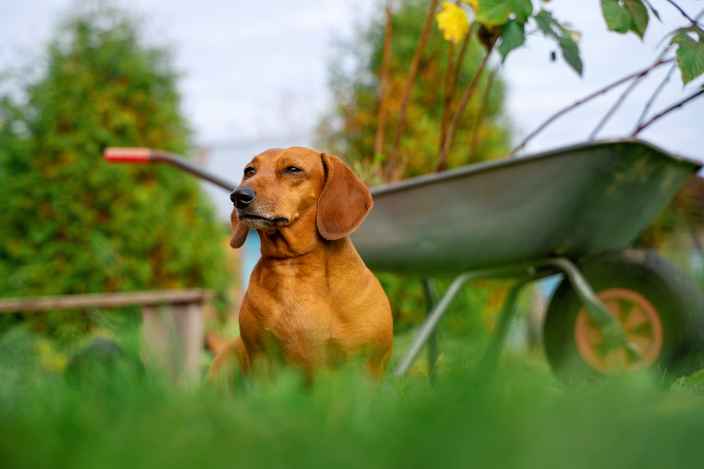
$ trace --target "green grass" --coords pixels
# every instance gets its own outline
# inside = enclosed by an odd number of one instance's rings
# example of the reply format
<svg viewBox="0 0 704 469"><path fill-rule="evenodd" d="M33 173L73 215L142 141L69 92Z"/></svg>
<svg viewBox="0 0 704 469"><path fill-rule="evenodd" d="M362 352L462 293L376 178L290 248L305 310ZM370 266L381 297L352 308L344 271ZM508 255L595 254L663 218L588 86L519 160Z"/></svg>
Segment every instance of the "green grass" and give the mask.
<svg viewBox="0 0 704 469"><path fill-rule="evenodd" d="M373 383L354 369L322 374L310 388L291 371L278 372L274 378L254 380L232 395L222 394L205 385L187 389L174 387L156 377L121 369L86 382L69 382L60 374L45 372L35 359L31 336L18 332L0 337L0 468L68 467L72 468L237 467L375 468L478 467L517 468L696 467L701 464L701 436L704 432L704 401L695 387L681 386L666 390L661 383L645 375L573 388L562 387L539 365L511 356L492 379L478 379L471 370L476 352L454 347L434 385L419 377Z"/></svg>

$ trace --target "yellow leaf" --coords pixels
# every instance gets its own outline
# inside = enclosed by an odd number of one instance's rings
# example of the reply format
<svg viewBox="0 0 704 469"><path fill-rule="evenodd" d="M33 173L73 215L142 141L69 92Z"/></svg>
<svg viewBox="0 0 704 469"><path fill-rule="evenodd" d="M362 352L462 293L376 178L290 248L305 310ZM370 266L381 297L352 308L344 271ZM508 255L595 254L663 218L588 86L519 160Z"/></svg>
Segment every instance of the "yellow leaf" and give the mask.
<svg viewBox="0 0 704 469"><path fill-rule="evenodd" d="M438 26L442 33L445 39L454 43L459 43L467 33L469 26L469 22L466 14L464 10L456 5L447 1L444 2L442 11L436 15Z"/></svg>

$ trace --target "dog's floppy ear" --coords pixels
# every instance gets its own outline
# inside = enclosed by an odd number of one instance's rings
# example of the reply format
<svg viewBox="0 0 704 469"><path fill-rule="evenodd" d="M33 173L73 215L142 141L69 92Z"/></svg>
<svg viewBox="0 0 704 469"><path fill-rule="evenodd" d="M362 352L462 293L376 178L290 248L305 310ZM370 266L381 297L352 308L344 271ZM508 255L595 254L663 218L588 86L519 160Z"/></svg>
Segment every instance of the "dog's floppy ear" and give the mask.
<svg viewBox="0 0 704 469"><path fill-rule="evenodd" d="M339 157L322 153L321 157L326 176L325 183L317 204L317 228L321 236L328 240L340 239L349 235L360 225L373 206L373 200L367 187Z"/></svg>
<svg viewBox="0 0 704 469"><path fill-rule="evenodd" d="M239 222L239 220L236 207L232 209L231 216L231 222L232 230L233 234L230 241L230 246L236 249L241 247L244 243L247 237L249 231L249 227Z"/></svg>

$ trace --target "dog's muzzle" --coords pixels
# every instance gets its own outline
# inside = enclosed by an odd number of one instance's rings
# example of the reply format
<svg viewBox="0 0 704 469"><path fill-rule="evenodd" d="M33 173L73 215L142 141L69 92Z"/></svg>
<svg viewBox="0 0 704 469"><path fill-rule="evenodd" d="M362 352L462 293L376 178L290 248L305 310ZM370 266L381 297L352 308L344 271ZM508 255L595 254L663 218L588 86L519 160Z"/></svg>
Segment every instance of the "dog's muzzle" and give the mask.
<svg viewBox="0 0 704 469"><path fill-rule="evenodd" d="M250 206L256 197L254 190L246 187L242 187L237 189L230 194L230 198L236 208L240 209L244 209Z"/></svg>

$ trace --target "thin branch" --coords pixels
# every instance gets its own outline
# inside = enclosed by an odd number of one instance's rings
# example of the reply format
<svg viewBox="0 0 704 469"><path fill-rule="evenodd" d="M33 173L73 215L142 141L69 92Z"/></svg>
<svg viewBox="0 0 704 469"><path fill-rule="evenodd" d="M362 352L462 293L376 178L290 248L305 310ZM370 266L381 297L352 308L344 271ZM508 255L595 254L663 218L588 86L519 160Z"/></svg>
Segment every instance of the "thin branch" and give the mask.
<svg viewBox="0 0 704 469"><path fill-rule="evenodd" d="M643 123L651 109L654 103L659 96L662 91L669 82L672 76L677 68L677 63L673 63L662 81L660 82L647 102L638 119L635 127L637 128L639 126ZM698 20L704 16L704 8L696 15L695 20ZM673 45L671 43L670 47Z"/></svg>
<svg viewBox="0 0 704 469"><path fill-rule="evenodd" d="M637 71L625 76L590 94L578 100L572 104L564 108L553 114L522 140L512 151L510 155L512 158L531 141L536 136L557 119L587 102L602 95L628 81L647 75L653 70L665 64L673 62L674 59L667 59L658 61L643 69Z"/></svg>
<svg viewBox="0 0 704 469"><path fill-rule="evenodd" d="M644 0L644 2L650 9L654 15L658 20L662 22L660 15L657 9L655 9L650 0Z"/></svg>
<svg viewBox="0 0 704 469"><path fill-rule="evenodd" d="M413 57L411 63L409 71L403 90L395 138L393 144L389 169L391 173L393 164L398 158L401 137L405 128L406 114L410 96L417 74L421 58L426 47L432 28L434 14L437 8L438 0L431 0L426 16L421 34Z"/></svg>
<svg viewBox="0 0 704 469"><path fill-rule="evenodd" d="M444 82L443 91L443 110L441 120L439 142L439 149L441 149L446 135L446 131L449 119L452 101L455 93L455 87L452 82L452 78L454 75L454 57L455 53L454 44L450 42L448 45L447 54L447 66L443 82Z"/></svg>
<svg viewBox="0 0 704 469"><path fill-rule="evenodd" d="M677 64L675 62L670 68L664 78L659 84L647 102L636 124L635 128L638 128L645 120L652 106L666 85L670 80L674 72L677 68Z"/></svg>
<svg viewBox="0 0 704 469"><path fill-rule="evenodd" d="M655 115L650 119L646 122L638 126L632 134L631 136L634 137L636 136L645 129L666 115L684 106L691 101L704 94L704 86L700 90L685 98L681 100L676 102Z"/></svg>
<svg viewBox="0 0 704 469"><path fill-rule="evenodd" d="M477 152L479 140L479 132L484 115L487 111L489 102L490 95L492 90L495 78L498 73L498 68L491 71L489 75L482 99L481 105L472 130L471 145L470 155L475 156Z"/></svg>
<svg viewBox="0 0 704 469"><path fill-rule="evenodd" d="M455 97L457 86L461 72L467 48L473 34L476 22L472 22L470 28L463 39L457 59L452 69L448 66L448 81L446 81L446 89L441 125L438 152L442 151L447 134L447 130L452 112L452 105ZM450 45L449 54L452 58L453 47ZM449 63L452 63L452 59L449 59Z"/></svg>
<svg viewBox="0 0 704 469"><path fill-rule="evenodd" d="M669 3L680 12L680 14L686 18L693 26L700 27L698 23L698 18L696 19L693 18L687 14L685 10L681 7L673 0L665 0Z"/></svg>
<svg viewBox="0 0 704 469"><path fill-rule="evenodd" d="M436 171L441 171L447 167L447 159L453 143L456 129L469 101L473 95L480 80L480 78L487 64L493 50L493 43L487 50L472 80L465 89L460 101L458 108L454 114L448 127L446 139L439 156Z"/></svg>
<svg viewBox="0 0 704 469"><path fill-rule="evenodd" d="M618 98L592 131L588 137L588 141L593 141L602 129L610 119L617 110L623 103L628 96L640 83L644 78L641 76L632 81L630 84Z"/></svg>
<svg viewBox="0 0 704 469"><path fill-rule="evenodd" d="M391 54L392 36L393 32L392 25L392 19L391 0L389 1L385 8L385 25L383 49L382 62L380 70L379 95L379 99L377 119L377 126L374 145L374 151L375 157L383 153L385 133L385 128L387 112L387 97L389 90L389 73Z"/></svg>
<svg viewBox="0 0 704 469"><path fill-rule="evenodd" d="M634 89L642 82L645 77L645 75L636 78L624 91L614 103L590 134L588 140L591 141L595 139L598 134ZM675 44L671 43L663 49L656 59L655 63L664 59Z"/></svg>

